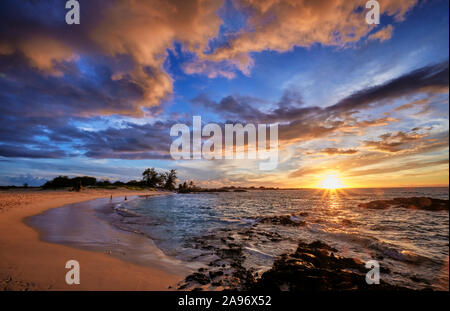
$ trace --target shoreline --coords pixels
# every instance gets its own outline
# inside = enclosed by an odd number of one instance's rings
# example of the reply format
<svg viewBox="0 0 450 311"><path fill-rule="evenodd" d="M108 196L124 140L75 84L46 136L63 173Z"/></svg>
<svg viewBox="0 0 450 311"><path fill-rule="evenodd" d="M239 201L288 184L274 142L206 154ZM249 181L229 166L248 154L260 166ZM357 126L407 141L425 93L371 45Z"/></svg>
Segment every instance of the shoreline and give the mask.
<svg viewBox="0 0 450 311"><path fill-rule="evenodd" d="M134 195L128 197L126 201L122 197L97 199L65 205L54 209L47 210L40 214L26 218L25 223L39 232L39 237L41 241L59 244L84 250L105 253L120 260L136 264L140 266L156 268L183 276L187 275L199 268L199 264L188 263L166 255L155 243L152 238L138 231L125 229L115 223L123 216L117 214L116 208L123 206L126 210L127 204L140 199L149 199L149 195ZM170 192L160 196L172 195Z"/></svg>
<svg viewBox="0 0 450 311"><path fill-rule="evenodd" d="M44 241L40 239L40 232L26 224L28 218L65 205L79 203L102 198L146 195L150 196L168 194L163 192L149 191L136 191L125 189L87 189L80 192L70 192L66 190L14 190L0 191L0 290L7 290L166 290L181 280L184 276L158 268L139 265L118 259L107 254ZM67 270L64 263L75 258L80 264L80 277L81 281L79 285L67 285L65 281Z"/></svg>
<svg viewBox="0 0 450 311"><path fill-rule="evenodd" d="M252 236L257 241L278 243L282 237L275 234L269 235L260 227L243 228L242 232L223 229L223 234L212 239L210 235L200 236L197 246L209 252L209 264L189 273L193 267L166 255L148 236L130 228L123 229L114 223L116 213L112 209L142 197L162 195L171 200L170 192L88 189L81 192L57 191L0 191L0 289L5 290L190 290L198 289L219 290L229 287L238 290L260 286L264 282L264 287L271 287L282 279L275 275L286 272L295 272L304 277L319 272L318 267L304 271L303 265L291 265L282 258L304 259L303 253L319 252L315 257L320 258L320 265L329 265L327 269L335 271L323 280L330 289L339 287L327 281L350 277L359 288L365 287L356 274L340 275L339 270L347 267L356 269L357 274L364 270L359 263L366 260L353 254L339 252L348 244L339 245L322 238L300 239L297 250L286 251L276 258L272 268L262 273L254 273L253 265L249 267L243 264L248 255L245 241L238 236ZM376 245L370 257L383 261L386 275L382 278L388 284L400 284L397 280L391 283L390 265L398 262L402 264L422 264L419 255L403 259L396 258L404 252L400 250L386 248L387 253ZM390 203L408 204L408 213L446 213L438 209L422 210L422 205L431 207L435 199L413 198L386 200ZM66 262L72 259L79 261L81 268L81 285L65 285ZM409 279L402 280L403 285L423 284L414 289L440 287L441 277L430 279L414 274L406 275ZM294 222L284 214L271 217L261 217L261 224L270 223L278 228L295 225L302 226L305 222ZM448 269L448 255L436 276L441 275L443 269ZM390 211L400 211L396 207L382 205ZM299 285L286 280L293 289ZM359 206L362 211L372 210L370 205L366 208ZM386 202L381 200L364 203L369 205L375 202ZM332 254L321 256L333 248ZM159 217L157 212L151 219ZM168 207L163 203L164 212ZM184 199L180 205L184 209ZM110 201L110 195L116 198ZM311 262L315 267L318 262ZM257 238L261 232L263 237Z"/></svg>

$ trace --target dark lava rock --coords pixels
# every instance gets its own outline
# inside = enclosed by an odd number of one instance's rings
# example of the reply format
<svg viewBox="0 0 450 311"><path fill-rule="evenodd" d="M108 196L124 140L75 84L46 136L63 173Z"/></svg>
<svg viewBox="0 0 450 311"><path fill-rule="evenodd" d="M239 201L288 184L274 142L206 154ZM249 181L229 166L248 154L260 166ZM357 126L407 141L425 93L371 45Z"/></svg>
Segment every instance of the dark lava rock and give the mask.
<svg viewBox="0 0 450 311"><path fill-rule="evenodd" d="M251 270L248 270L242 266L245 259L243 252L242 245L236 243L235 239L228 236L221 238L217 237L215 242L223 242L221 243L214 243L214 241L198 238L195 242L199 243L201 249L211 249L213 254L220 258L210 262L207 269L201 268L196 272L187 276L179 288L182 289L192 288L192 286L211 284L213 286L222 286L227 289L243 290L247 289L247 284L254 284L254 278ZM215 269L212 267L223 267L219 270ZM211 241L213 245L209 244Z"/></svg>
<svg viewBox="0 0 450 311"><path fill-rule="evenodd" d="M217 287L222 285L223 283L223 281L221 280L217 281L211 283L212 286L216 286Z"/></svg>
<svg viewBox="0 0 450 311"><path fill-rule="evenodd" d="M293 291L316 290L408 290L405 288L391 285L382 281L377 285L368 285L365 279L365 275L368 271L362 262L356 259L336 256L332 251L337 251L323 242L317 241L309 244L300 242L296 251L292 254L284 254L277 259L274 263L272 269L264 273L249 289L272 291L286 290Z"/></svg>
<svg viewBox="0 0 450 311"><path fill-rule="evenodd" d="M299 248L298 246L297 252L301 247L302 246L306 246L310 248L317 249L322 249L329 250L334 252L338 252L337 251L336 249L331 247L325 243L318 240L316 241L309 244L309 245L302 242L299 243Z"/></svg>
<svg viewBox="0 0 450 311"><path fill-rule="evenodd" d="M221 272L220 270L218 271L209 271L209 275L210 279L213 279L219 276L222 276L224 274L222 270Z"/></svg>
<svg viewBox="0 0 450 311"><path fill-rule="evenodd" d="M179 290L183 290L187 288L189 286L187 285L189 284L185 283L179 286L178 287L177 289Z"/></svg>
<svg viewBox="0 0 450 311"><path fill-rule="evenodd" d="M431 284L426 280L422 278L415 276L413 276L409 278L411 279L411 280L417 283L423 283L429 285Z"/></svg>
<svg viewBox="0 0 450 311"><path fill-rule="evenodd" d="M354 224L353 223L352 221L347 219L343 219L342 222L342 224L346 226L350 226Z"/></svg>
<svg viewBox="0 0 450 311"><path fill-rule="evenodd" d="M391 200L378 200L359 204L359 207L367 208L372 209L385 209L389 207L416 209L430 210L431 211L449 210L449 201L447 200L435 199L427 197L412 197L408 198L395 198Z"/></svg>
<svg viewBox="0 0 450 311"><path fill-rule="evenodd" d="M260 223L268 223L280 225L293 226L304 226L306 222L302 221L299 221L293 220L291 215L282 215L280 216L265 216L260 218Z"/></svg>
<svg viewBox="0 0 450 311"><path fill-rule="evenodd" d="M216 253L220 258L225 259L231 260L233 262L241 262L243 258L242 257L242 249L241 247L238 247L234 248L230 248L218 249L217 248Z"/></svg>
<svg viewBox="0 0 450 311"><path fill-rule="evenodd" d="M387 284L381 280L380 284L367 285L365 277L368 271L363 262L356 259L343 257L336 255L338 250L319 240L311 243L299 242L296 251L290 254L284 254L278 257L270 270L263 273L259 276L252 268L248 269L243 266L244 258L242 246L233 243L224 248L214 248L214 254L221 258L211 262L208 269L202 269L186 277L183 284L179 284L178 289L198 288L199 285L206 285L219 286L226 290L255 290L272 291L287 290L291 291L316 290L407 290L407 288ZM390 273L388 269L380 268L382 275ZM421 281L417 278L413 281Z"/></svg>
<svg viewBox="0 0 450 311"><path fill-rule="evenodd" d="M188 275L185 280L186 283L193 282L203 285L209 284L210 280L205 274L201 273L195 273Z"/></svg>

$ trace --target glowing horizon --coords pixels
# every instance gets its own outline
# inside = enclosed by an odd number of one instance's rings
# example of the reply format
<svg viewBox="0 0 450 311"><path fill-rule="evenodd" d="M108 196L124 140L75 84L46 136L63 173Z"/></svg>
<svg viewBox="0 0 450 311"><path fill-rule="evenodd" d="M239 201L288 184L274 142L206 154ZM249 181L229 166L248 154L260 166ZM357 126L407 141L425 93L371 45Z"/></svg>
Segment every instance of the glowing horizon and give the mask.
<svg viewBox="0 0 450 311"><path fill-rule="evenodd" d="M318 186L318 188L332 190L344 188L346 187L342 182L340 178L339 177L338 173L327 173L329 174L325 175Z"/></svg>

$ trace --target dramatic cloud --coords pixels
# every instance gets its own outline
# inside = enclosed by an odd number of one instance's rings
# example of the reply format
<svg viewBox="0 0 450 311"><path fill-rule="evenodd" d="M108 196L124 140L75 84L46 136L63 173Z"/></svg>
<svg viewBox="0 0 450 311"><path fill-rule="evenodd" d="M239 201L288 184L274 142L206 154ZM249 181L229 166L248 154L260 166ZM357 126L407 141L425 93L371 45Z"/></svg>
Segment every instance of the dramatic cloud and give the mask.
<svg viewBox="0 0 450 311"><path fill-rule="evenodd" d="M20 51L27 59L32 67L34 67L42 71L46 74L61 76L64 74L54 66L55 62L72 61L78 58L69 46L52 38L44 37L34 37L27 40L17 42L15 47L11 45L7 42L3 42L0 51L0 55L8 55L13 54L17 51Z"/></svg>
<svg viewBox="0 0 450 311"><path fill-rule="evenodd" d="M107 129L98 131L82 130L72 125L57 124L37 127L42 130L38 132L33 132L34 127L24 128L21 134L7 138L8 133L14 135L14 131L2 132L0 147L0 156L7 157L40 158L60 158L80 155L93 158L148 159L170 159L169 150L172 139L169 134L172 122L164 123L158 122L141 125L125 122L118 128L108 127ZM77 151L66 152L67 148ZM27 137L26 141L21 137ZM22 145L16 145L21 141Z"/></svg>
<svg viewBox="0 0 450 311"><path fill-rule="evenodd" d="M65 9L60 1L49 1L45 3L30 1L18 6L14 1L2 1L0 19L0 56L8 60L23 61L43 74L60 76L73 73L72 67L62 69L64 64L87 58L107 58L108 62L107 66L108 76L104 76L104 82L108 84L118 84L115 88L117 93L124 86L133 85L138 94L124 103L118 100L118 104L112 105L110 100L103 101L103 107L86 111L91 114L106 114L117 113L136 116L144 116L143 107L150 107L158 105L172 94L172 79L163 67L167 54L167 49L172 48L175 42L179 42L188 50L198 53L206 48L209 40L217 34L221 21L216 12L222 5L222 1L207 1L203 0L187 1L172 0L168 1L151 0L147 1L129 1L125 0L105 1L98 0L82 6L83 21L80 26L66 25L64 21ZM88 101L92 100L83 88L76 94L79 100ZM34 14L44 13L45 9L50 9L47 20L35 18ZM115 94L108 93L107 96L113 99ZM86 63L80 65L90 65Z"/></svg>
<svg viewBox="0 0 450 311"><path fill-rule="evenodd" d="M186 48L197 53L205 49L210 38L214 37L217 33L221 22L216 13L223 1L209 1L205 0L187 1L180 0L164 1L151 0L153 1L119 1L105 12L105 18L93 30L91 37L107 54L115 56L124 54L131 55L135 67L127 73L144 89L143 99L139 102L144 106L152 106L157 105L172 92L172 80L162 67L167 54L167 49L172 47L175 41L181 42ZM137 109L136 114L140 114Z"/></svg>
<svg viewBox="0 0 450 311"><path fill-rule="evenodd" d="M403 145L403 152L375 152L361 150L356 154L344 159L342 158L337 159L331 158L328 160L312 165L306 167L302 167L292 171L289 176L293 178L319 174L328 170L339 169L344 176L363 176L371 174L379 174L404 170L422 168L421 163L424 163L424 167L428 167L440 165L448 163L448 150L449 144L448 139L449 135L448 130L443 132L433 133L429 133L419 138L414 136L413 131L408 134L388 133L385 137L389 136L410 137L405 139L411 143ZM436 152L435 156L427 157L418 160L417 156L423 155L431 152Z"/></svg>
<svg viewBox="0 0 450 311"><path fill-rule="evenodd" d="M0 106L0 121L1 135L0 156L11 157L55 158L69 156L66 147L71 146L76 148L78 154L94 158L155 159L170 159L168 152L171 140L169 134L170 126L177 121L137 124L125 121L118 127L108 127L103 130L86 130L78 128L70 123L77 120L70 117L92 109L103 109L99 104L110 98L108 103L110 107L121 107L119 100L124 101L140 93L131 86L116 84L124 82L107 80L101 88L87 87L82 79L73 83L58 84L57 78L49 76L45 80L36 75L25 75L30 72L16 65L16 74L24 84L18 85L15 80L6 79L0 91L0 98L5 105ZM357 135L365 128L383 126L399 121L392 117L385 117L368 119L356 114L355 109L362 110L372 108L374 104L385 102L392 98L410 95L422 91L439 91L448 87L448 62L432 66L425 67L376 87L360 91L327 108L307 106L298 92L286 91L279 101L273 104L261 99L243 96L229 96L216 103L204 95L194 98L193 104L212 112L231 122L279 123L279 138L283 144L299 141L306 141L325 137L334 133ZM415 139L421 138L423 134L398 132L382 135L376 140L365 142L365 147L386 152L398 152ZM351 154L352 150L324 149L327 154ZM89 93L92 100L85 102L78 100L80 91ZM114 93L119 87L121 91L116 98L107 97L107 93ZM6 74L10 74L9 67L5 65ZM102 77L100 69L94 76ZM11 96L10 90L19 95ZM81 116L80 121L89 120ZM259 107L273 107L264 110ZM20 92L20 86L26 90ZM24 147L19 148L16 144L20 144ZM110 73L103 71L106 76Z"/></svg>
<svg viewBox="0 0 450 311"><path fill-rule="evenodd" d="M25 146L10 145L4 144L0 144L0 156L6 157L21 158L61 158L67 156L67 155L64 151L54 148L50 146L44 146L40 145L38 149L25 147Z"/></svg>
<svg viewBox="0 0 450 311"><path fill-rule="evenodd" d="M13 1L2 1L0 17L0 56L8 61L23 62L45 76L65 76L74 74L74 68L66 64L78 63L78 67L90 66L86 58L102 58L109 73L102 78L105 84L115 84L114 89L133 86L135 94L130 99L118 99L116 104L110 104L116 94L106 93L103 107L95 107L84 112L90 114L119 114L143 116L146 111L141 108L156 106L171 97L173 90L173 80L164 68L168 48L172 49L175 43L180 43L184 49L195 55L196 60L186 63L183 69L188 74L202 73L211 78L222 76L230 79L234 77L236 68L248 75L253 62L248 53L266 50L286 51L295 46L309 46L316 43L327 45L340 45L356 41L369 34L373 27L366 24L363 9L359 1L276 1L268 0L262 1L238 0L232 1L234 7L246 15L246 27L227 39L226 43L209 52L211 40L216 37L223 22L218 15L218 11L225 4L223 0L207 0L183 1L179 0L161 1L157 0L139 1L116 0L112 1L96 0L82 6L83 22L79 25L66 25L64 21L65 10L59 1L34 2L29 0L19 6ZM382 13L401 20L409 9L415 5L415 0L401 1L386 0L381 7ZM384 41L392 30L390 26L370 36ZM90 101L89 93L77 92L79 100ZM38 14L45 14L46 19L40 19Z"/></svg>
<svg viewBox="0 0 450 311"><path fill-rule="evenodd" d="M3 104L0 108L3 113L15 116L52 117L61 116L89 116L101 114L121 114L128 115L133 113L129 109L143 96L143 89L130 78L114 79L109 78L113 73L108 66L108 59L86 59L78 65L68 64L56 66L53 70L60 72L62 66L66 72L63 79L52 75L42 76L38 70L27 68L18 55L4 58L0 58L0 65L3 75L0 81L0 98ZM85 73L85 66L90 68Z"/></svg>
<svg viewBox="0 0 450 311"><path fill-rule="evenodd" d="M79 147L86 151L85 155L89 157L98 158L144 159L171 159L169 152L172 139L169 134L172 122L165 123L159 122L152 124L139 125L131 123L126 123L120 129L110 128L99 132L86 133L87 136Z"/></svg>
<svg viewBox="0 0 450 311"><path fill-rule="evenodd" d="M389 168L383 167L379 168L365 169L354 170L348 173L347 176L361 176L374 175L390 173L405 171L410 170L417 169L418 167L423 168L438 166L444 165L449 163L449 159L442 159L444 160L429 161L417 160L413 161L409 161L405 163L398 164L394 166L389 166Z"/></svg>
<svg viewBox="0 0 450 311"><path fill-rule="evenodd" d="M369 34L373 28L365 22L366 9L362 6L366 3L355 0L328 0L322 1L292 0L288 1L268 0L233 0L235 7L249 14L246 27L238 33L238 35L225 45L218 48L210 55L204 56L209 59L218 61L225 60L232 60L238 63L241 70L247 70L252 61L248 53L268 50L273 50L281 52L290 50L296 46L308 47L317 43L324 45L344 46L358 41ZM416 4L416 0L397 1L393 0L384 0L380 6L380 13L392 16L397 20L402 20L407 12ZM393 29L388 29L378 35L378 39L387 38L387 32Z"/></svg>
<svg viewBox="0 0 450 311"><path fill-rule="evenodd" d="M323 137L338 131L342 132L360 130L368 127L383 126L399 121L392 117L383 117L368 120L354 117L358 110L365 110L389 104L392 100L405 97L424 92L432 94L446 92L449 84L449 72L448 61L438 64L424 67L377 86L361 90L343 99L334 105L324 108L313 106L306 106L299 92L287 91L271 111L264 112L257 107L268 104L264 100L256 98L236 95L223 98L220 102L216 102L203 95L197 97L192 100L194 104L219 114L228 120L244 123L248 122L267 123L280 122L279 138L284 141L291 141L308 140Z"/></svg>
<svg viewBox="0 0 450 311"><path fill-rule="evenodd" d="M445 62L420 68L412 72L387 82L388 83L362 90L342 100L338 103L327 108L328 113L347 113L352 110L368 108L372 105L377 105L386 104L390 101L404 96L416 94L422 92L439 93L447 93L449 85L449 64L447 60Z"/></svg>

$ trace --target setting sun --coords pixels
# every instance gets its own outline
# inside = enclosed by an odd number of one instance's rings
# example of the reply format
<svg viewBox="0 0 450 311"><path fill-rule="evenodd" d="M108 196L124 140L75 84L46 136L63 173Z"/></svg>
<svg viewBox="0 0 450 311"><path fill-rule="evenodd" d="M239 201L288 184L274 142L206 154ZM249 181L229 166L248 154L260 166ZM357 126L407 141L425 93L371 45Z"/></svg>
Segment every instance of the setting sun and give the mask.
<svg viewBox="0 0 450 311"><path fill-rule="evenodd" d="M343 188L344 186L341 181L337 174L328 174L330 175L326 175L322 181L320 183L319 187L325 189L330 189L330 190L334 189Z"/></svg>

